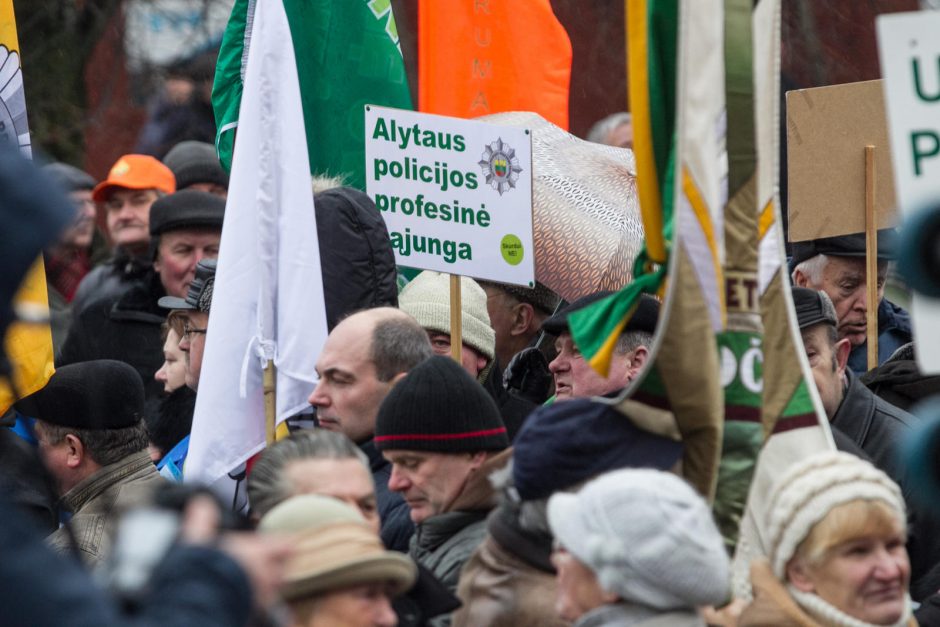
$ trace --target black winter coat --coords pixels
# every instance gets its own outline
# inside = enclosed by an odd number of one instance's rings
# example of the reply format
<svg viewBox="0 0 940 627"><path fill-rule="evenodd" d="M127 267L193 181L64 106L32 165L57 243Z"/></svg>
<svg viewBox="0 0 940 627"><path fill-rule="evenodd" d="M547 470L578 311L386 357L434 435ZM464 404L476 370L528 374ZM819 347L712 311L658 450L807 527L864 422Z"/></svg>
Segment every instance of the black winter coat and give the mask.
<svg viewBox="0 0 940 627"><path fill-rule="evenodd" d="M163 396L163 385L154 380L154 375L164 362L161 326L168 312L157 305L157 301L165 292L156 273L151 272L121 295L96 299L75 313L75 318L57 364L59 366L96 359L112 359L122 361L134 367L141 376L148 399L159 398Z"/></svg>

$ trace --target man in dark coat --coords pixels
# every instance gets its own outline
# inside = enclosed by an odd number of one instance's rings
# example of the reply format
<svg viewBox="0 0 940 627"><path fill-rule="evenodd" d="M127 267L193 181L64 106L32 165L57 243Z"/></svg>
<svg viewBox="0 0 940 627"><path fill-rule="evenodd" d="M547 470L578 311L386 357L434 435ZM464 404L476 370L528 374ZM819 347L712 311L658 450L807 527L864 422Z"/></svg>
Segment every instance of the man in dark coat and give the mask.
<svg viewBox="0 0 940 627"><path fill-rule="evenodd" d="M70 515L71 534L63 527L49 537L50 544L59 551L76 550L90 567L107 559L118 516L131 507L146 505L164 482L151 462L147 449L148 439L143 419L144 409L143 385L134 369L119 361L97 360L58 368L45 387L22 401L21 405L29 407L31 416L37 419L36 428L40 452L57 485L63 507Z"/></svg>
<svg viewBox="0 0 940 627"><path fill-rule="evenodd" d="M106 179L95 186L91 196L104 210L108 236L114 247L114 253L111 259L90 271L78 286L72 301L75 311L81 311L91 300L118 295L146 274L153 260L149 255L150 237L148 231L150 212L153 203L162 196L177 191L173 173L155 158L145 155L129 154L121 157L112 167Z"/></svg>
<svg viewBox="0 0 940 627"><path fill-rule="evenodd" d="M434 356L414 368L397 383L382 403L375 425L375 445L392 465L389 488L401 494L407 503L416 530L408 551L415 561L426 567L450 590L456 590L461 569L482 541L486 532L486 517L496 504L496 493L489 476L505 466L511 454L507 433L494 401L451 357ZM449 617L439 617L432 624L449 625Z"/></svg>
<svg viewBox="0 0 940 627"><path fill-rule="evenodd" d="M824 291L830 299L836 312L838 339L849 339L851 349L847 362L850 369L858 375L868 370L866 331L868 305L866 291L866 249L864 233L797 242L793 245L791 262L793 285ZM894 258L897 236L893 228L878 231L878 309L878 364L882 363L898 348L912 340L912 330L909 315L905 310L884 298L884 289L890 260Z"/></svg>
<svg viewBox="0 0 940 627"><path fill-rule="evenodd" d="M319 427L342 433L358 445L368 458L375 485L381 528L380 535L387 548L405 551L413 531L407 506L400 496L389 490L390 465L377 450L374 440L376 418L382 401L397 382L409 371L431 355L431 348L424 330L407 314L389 307L381 307L356 313L343 320L331 331L317 361L318 384L308 400L315 407Z"/></svg>
<svg viewBox="0 0 940 627"><path fill-rule="evenodd" d="M162 296L185 297L194 278L197 263L204 258L213 259L217 256L226 201L205 192L187 190L159 198L151 207L149 227L154 243L154 269L120 295L96 299L78 311L59 361L62 365L94 359L117 359L135 367L145 383L148 398L163 397L162 384L153 379L163 362L161 325L165 322L167 311L157 304Z"/></svg>

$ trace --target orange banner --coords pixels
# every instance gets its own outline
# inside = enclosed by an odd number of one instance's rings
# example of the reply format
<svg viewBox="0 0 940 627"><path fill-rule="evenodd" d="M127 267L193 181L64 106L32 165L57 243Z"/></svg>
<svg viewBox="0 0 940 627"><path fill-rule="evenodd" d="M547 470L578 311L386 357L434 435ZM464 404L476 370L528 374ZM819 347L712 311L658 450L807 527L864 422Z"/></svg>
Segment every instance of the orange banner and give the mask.
<svg viewBox="0 0 940 627"><path fill-rule="evenodd" d="M553 13L549 0L450 0L419 0L418 29L419 111L468 118L508 111L535 111L562 129L568 129L568 99L571 69L572 49L566 32Z"/></svg>

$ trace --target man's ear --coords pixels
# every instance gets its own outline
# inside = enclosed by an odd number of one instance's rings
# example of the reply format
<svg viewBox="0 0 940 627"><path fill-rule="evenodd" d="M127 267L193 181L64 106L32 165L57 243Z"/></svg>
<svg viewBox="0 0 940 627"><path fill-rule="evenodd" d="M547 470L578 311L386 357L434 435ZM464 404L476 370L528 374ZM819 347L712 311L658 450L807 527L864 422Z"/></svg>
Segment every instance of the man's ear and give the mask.
<svg viewBox="0 0 940 627"><path fill-rule="evenodd" d="M470 453L471 469L475 470L481 466L486 460L488 456L488 453L484 451L479 451L471 454Z"/></svg>
<svg viewBox="0 0 940 627"><path fill-rule="evenodd" d="M510 335L513 336L523 335L529 332L535 318L535 312L533 306L528 303L519 303L512 308L512 321L510 329Z"/></svg>
<svg viewBox="0 0 940 627"><path fill-rule="evenodd" d="M835 343L833 350L837 366L837 371L840 376L844 373L851 348L850 342L847 338L843 338Z"/></svg>
<svg viewBox="0 0 940 627"><path fill-rule="evenodd" d="M74 469L80 467L86 459L86 454L83 443L76 435L69 433L64 437L64 442L67 446L66 464L69 468Z"/></svg>
<svg viewBox="0 0 940 627"><path fill-rule="evenodd" d="M641 345L634 349L631 359L630 368L638 370L643 367L649 358L649 349L645 346Z"/></svg>
<svg viewBox="0 0 940 627"><path fill-rule="evenodd" d="M795 286L802 287L810 287L808 279L801 269L796 269L793 273L792 279Z"/></svg>
<svg viewBox="0 0 940 627"><path fill-rule="evenodd" d="M803 559L799 557L795 557L790 560L786 566L786 577L790 584L798 590L802 592L811 593L815 593L815 584Z"/></svg>

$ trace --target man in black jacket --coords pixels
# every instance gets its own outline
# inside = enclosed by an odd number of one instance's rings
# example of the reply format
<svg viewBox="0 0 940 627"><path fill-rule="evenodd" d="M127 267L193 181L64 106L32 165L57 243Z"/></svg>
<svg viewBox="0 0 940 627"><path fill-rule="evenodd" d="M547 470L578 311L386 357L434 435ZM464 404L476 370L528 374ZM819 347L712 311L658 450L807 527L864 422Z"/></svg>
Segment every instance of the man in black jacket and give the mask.
<svg viewBox="0 0 940 627"><path fill-rule="evenodd" d="M57 366L95 359L117 359L135 367L144 382L148 399L163 397L162 384L154 380L154 375L163 363L161 326L166 319L167 311L159 306L157 301L164 296L184 298L194 278L197 264L202 259L217 258L226 201L205 192L183 191L160 198L154 203L150 212L149 230L153 239L154 259L153 269L119 295L95 299L76 311L76 316Z"/></svg>

